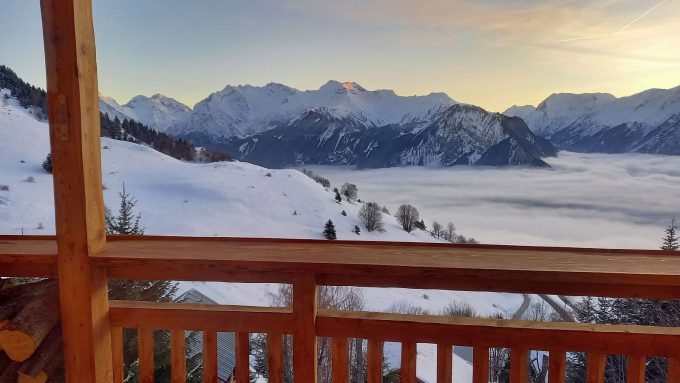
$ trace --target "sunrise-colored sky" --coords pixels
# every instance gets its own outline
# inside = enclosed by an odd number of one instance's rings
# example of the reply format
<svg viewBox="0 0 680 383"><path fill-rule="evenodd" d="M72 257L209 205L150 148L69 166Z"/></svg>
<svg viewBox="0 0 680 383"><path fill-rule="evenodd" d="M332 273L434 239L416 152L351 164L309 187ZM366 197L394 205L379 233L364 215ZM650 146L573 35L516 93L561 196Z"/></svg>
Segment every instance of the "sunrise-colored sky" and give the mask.
<svg viewBox="0 0 680 383"><path fill-rule="evenodd" d="M316 89L330 79L357 82L369 89L394 89L398 94L409 95L442 91L459 101L478 105L499 112L514 104L536 104L553 92L609 92L621 97L653 87L668 88L680 85L680 0L545 0L233 0L94 0L95 24L97 38L100 91L124 103L134 95L161 93L191 105L226 85L282 83L301 89ZM44 87L42 40L38 1L2 0L0 7L0 63L11 67L26 80Z"/></svg>

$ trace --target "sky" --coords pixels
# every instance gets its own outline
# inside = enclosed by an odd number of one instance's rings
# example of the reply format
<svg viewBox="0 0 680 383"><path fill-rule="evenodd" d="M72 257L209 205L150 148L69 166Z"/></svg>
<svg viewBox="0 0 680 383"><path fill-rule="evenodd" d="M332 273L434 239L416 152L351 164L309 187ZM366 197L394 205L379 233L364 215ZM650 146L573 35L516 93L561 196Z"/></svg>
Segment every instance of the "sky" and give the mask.
<svg viewBox="0 0 680 383"><path fill-rule="evenodd" d="M353 81L368 89L393 89L402 96L444 91L457 101L475 104L492 111L502 111L512 105L536 104L556 92L608 92L621 97L651 88L669 88L680 85L680 0L416 0L199 0L94 0L94 11L100 91L124 103L137 94L163 93L190 106L227 85L281 83L300 89L317 89L328 80ZM44 86L44 63L39 1L0 0L0 64L8 65L28 82Z"/></svg>

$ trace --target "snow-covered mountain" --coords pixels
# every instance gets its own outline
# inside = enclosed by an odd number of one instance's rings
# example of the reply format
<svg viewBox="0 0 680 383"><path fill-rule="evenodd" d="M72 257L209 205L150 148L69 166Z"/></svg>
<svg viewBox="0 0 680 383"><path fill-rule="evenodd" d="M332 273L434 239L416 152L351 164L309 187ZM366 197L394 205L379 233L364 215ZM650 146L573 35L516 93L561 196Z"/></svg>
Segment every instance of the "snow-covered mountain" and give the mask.
<svg viewBox="0 0 680 383"><path fill-rule="evenodd" d="M270 167L281 167L306 164L356 165L360 167L385 167L411 165L438 166L467 165L531 165L546 166L540 158L557 154L555 148L545 140L534 135L521 119L488 112L475 106L456 104L432 116L430 122L425 123L421 121L367 128L361 123L350 117L340 117L324 108L310 110L265 132L248 137L227 139L215 146L234 155L242 160Z"/></svg>
<svg viewBox="0 0 680 383"><path fill-rule="evenodd" d="M508 115L521 117L534 132L548 139L559 148L576 151L593 152L631 152L673 154L680 154L680 143L678 139L680 127L680 86L668 90L652 89L630 96L618 98L608 94L555 94L550 96L537 107L511 107L503 113Z"/></svg>
<svg viewBox="0 0 680 383"><path fill-rule="evenodd" d="M367 127L421 121L429 118L442 108L454 105L455 101L443 93L434 93L424 96L401 97L391 90L380 90L370 91L353 82L344 82L330 81L316 90L301 91L281 84L271 83L261 87L249 86L227 86L221 91L214 93L195 105L189 124L172 128L171 133L186 136L205 136L218 139L237 136L242 137L263 132L295 117L311 109L322 108L340 119L351 119Z"/></svg>
<svg viewBox="0 0 680 383"><path fill-rule="evenodd" d="M164 132L175 126L179 125L184 126L190 119L191 113L191 109L187 106L174 99L160 94L156 94L150 97L139 95L132 98L128 103L121 105L114 99L100 94L100 110L108 115L112 118L117 117L121 120L130 119L140 122L157 131Z"/></svg>

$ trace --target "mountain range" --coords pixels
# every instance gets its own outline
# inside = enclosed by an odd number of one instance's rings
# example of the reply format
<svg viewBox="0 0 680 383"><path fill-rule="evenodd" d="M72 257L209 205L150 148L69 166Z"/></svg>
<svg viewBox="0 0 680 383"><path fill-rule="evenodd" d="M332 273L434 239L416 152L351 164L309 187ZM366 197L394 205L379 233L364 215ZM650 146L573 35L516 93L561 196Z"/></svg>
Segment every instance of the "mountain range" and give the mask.
<svg viewBox="0 0 680 383"><path fill-rule="evenodd" d="M280 84L228 86L196 104L193 110L173 99L160 95L150 97L138 96L122 106L109 98L101 97L102 110L112 115L136 119L153 128L190 141L196 145L227 151L238 159L270 167L281 167L308 164L339 164L363 167L384 167L408 165L447 166L466 164L479 165L545 165L543 157L555 155L558 149L580 152L624 153L631 152L680 155L680 87L666 90L652 89L631 96L618 98L608 93L573 94L563 93L551 95L537 106L513 106L501 114L488 112L476 106L459 103L443 93L404 97L390 90L368 90L356 83L329 81L317 90L302 91Z"/></svg>

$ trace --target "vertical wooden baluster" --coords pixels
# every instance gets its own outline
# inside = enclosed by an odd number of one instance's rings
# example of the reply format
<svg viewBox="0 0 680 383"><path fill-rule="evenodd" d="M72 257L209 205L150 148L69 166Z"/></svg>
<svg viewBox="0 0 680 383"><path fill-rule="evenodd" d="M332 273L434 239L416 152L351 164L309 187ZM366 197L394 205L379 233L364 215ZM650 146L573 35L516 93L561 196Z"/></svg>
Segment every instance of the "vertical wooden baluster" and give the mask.
<svg viewBox="0 0 680 383"><path fill-rule="evenodd" d="M645 383L646 360L646 356L642 355L629 355L627 358L627 383Z"/></svg>
<svg viewBox="0 0 680 383"><path fill-rule="evenodd" d="M112 361L113 379L113 383L123 383L123 371L124 367L123 350L123 329L120 327L113 327L111 330L112 352Z"/></svg>
<svg viewBox="0 0 680 383"><path fill-rule="evenodd" d="M236 382L249 382L250 362L250 344L249 346L250 337L248 333L236 333Z"/></svg>
<svg viewBox="0 0 680 383"><path fill-rule="evenodd" d="M528 351L524 349L515 348L511 350L510 357L510 383L527 383L528 379Z"/></svg>
<svg viewBox="0 0 680 383"><path fill-rule="evenodd" d="M382 383L382 374L383 342L379 340L369 339L367 349L368 358L367 367L368 383Z"/></svg>
<svg viewBox="0 0 680 383"><path fill-rule="evenodd" d="M473 383L489 383L489 348L485 347L475 347L473 353Z"/></svg>
<svg viewBox="0 0 680 383"><path fill-rule="evenodd" d="M417 345L415 342L403 342L401 352L401 364L400 383L416 383L416 379Z"/></svg>
<svg viewBox="0 0 680 383"><path fill-rule="evenodd" d="M680 354L675 356L668 357L667 382L680 382Z"/></svg>
<svg viewBox="0 0 680 383"><path fill-rule="evenodd" d="M348 340L345 338L333 338L332 343L332 383L348 383L349 379L348 356Z"/></svg>
<svg viewBox="0 0 680 383"><path fill-rule="evenodd" d="M317 304L317 289L315 277L305 277L295 281L293 288L293 311L297 324L293 338L293 359L294 377L296 381L307 383L317 383L317 349L316 326Z"/></svg>
<svg viewBox="0 0 680 383"><path fill-rule="evenodd" d="M599 353L589 353L587 357L587 383L604 383L604 377L606 361L606 355Z"/></svg>
<svg viewBox="0 0 680 383"><path fill-rule="evenodd" d="M452 360L453 346L446 344L437 344L437 383L452 383Z"/></svg>
<svg viewBox="0 0 680 383"><path fill-rule="evenodd" d="M549 383L566 383L566 352L559 350L552 350L549 354L549 377L548 379Z"/></svg>
<svg viewBox="0 0 680 383"><path fill-rule="evenodd" d="M171 379L172 383L186 383L186 355L185 332L184 330L171 330Z"/></svg>
<svg viewBox="0 0 680 383"><path fill-rule="evenodd" d="M143 328L138 330L139 367L141 383L154 383L154 356L153 333L153 329L145 329Z"/></svg>
<svg viewBox="0 0 680 383"><path fill-rule="evenodd" d="M217 376L218 371L217 360L217 333L213 331L203 331L203 342L202 347L203 355L203 383L218 383Z"/></svg>
<svg viewBox="0 0 680 383"><path fill-rule="evenodd" d="M273 383L283 383L283 365L282 356L283 352L282 343L282 334L273 333L275 334L267 334L267 346L268 368L268 382Z"/></svg>

